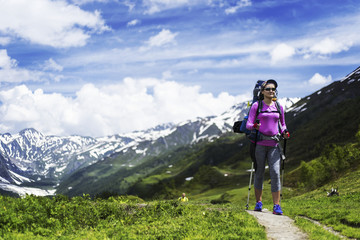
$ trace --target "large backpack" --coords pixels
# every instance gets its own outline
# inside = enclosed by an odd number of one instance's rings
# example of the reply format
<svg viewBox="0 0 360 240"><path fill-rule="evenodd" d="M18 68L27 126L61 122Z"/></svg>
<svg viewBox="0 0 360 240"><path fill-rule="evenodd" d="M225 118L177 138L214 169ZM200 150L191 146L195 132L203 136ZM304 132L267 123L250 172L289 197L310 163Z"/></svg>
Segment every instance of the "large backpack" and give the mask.
<svg viewBox="0 0 360 240"><path fill-rule="evenodd" d="M248 115L246 115L242 121L236 121L233 126L233 131L236 133L244 133L248 136L250 134L250 130L246 129L246 124L248 117ZM250 107L250 109L254 102L258 101L262 98L261 93L261 85L266 81L261 80L258 80L253 90L253 97ZM249 112L248 113L249 115Z"/></svg>

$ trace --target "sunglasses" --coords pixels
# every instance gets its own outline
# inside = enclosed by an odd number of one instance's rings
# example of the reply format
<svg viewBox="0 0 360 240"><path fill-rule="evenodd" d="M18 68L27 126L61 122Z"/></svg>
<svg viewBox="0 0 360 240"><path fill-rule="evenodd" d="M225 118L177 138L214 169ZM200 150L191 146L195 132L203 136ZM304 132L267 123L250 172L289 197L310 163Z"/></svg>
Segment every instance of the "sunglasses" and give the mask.
<svg viewBox="0 0 360 240"><path fill-rule="evenodd" d="M266 88L263 90L268 91L276 91L276 88Z"/></svg>

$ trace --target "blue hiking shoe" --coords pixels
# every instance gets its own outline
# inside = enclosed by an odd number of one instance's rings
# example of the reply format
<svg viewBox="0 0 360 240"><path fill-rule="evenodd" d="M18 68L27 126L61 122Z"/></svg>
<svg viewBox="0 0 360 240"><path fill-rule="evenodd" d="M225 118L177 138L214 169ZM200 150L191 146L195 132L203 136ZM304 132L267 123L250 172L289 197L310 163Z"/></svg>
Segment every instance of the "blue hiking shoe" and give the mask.
<svg viewBox="0 0 360 240"><path fill-rule="evenodd" d="M273 214L279 215L283 215L283 210L282 212L281 208L279 204L275 204L277 205L274 205L273 210Z"/></svg>
<svg viewBox="0 0 360 240"><path fill-rule="evenodd" d="M261 201L258 201L255 206L254 212L255 211L262 211L262 209L263 205Z"/></svg>

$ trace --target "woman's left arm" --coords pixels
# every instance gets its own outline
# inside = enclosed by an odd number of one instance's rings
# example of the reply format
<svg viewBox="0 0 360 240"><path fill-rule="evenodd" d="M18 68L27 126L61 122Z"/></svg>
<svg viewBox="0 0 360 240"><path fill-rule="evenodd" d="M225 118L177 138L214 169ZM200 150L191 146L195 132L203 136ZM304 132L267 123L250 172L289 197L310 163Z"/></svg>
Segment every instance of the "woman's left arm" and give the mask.
<svg viewBox="0 0 360 240"><path fill-rule="evenodd" d="M281 133L282 134L286 129L287 131L286 122L285 124L284 108L280 105L281 112L280 117Z"/></svg>
<svg viewBox="0 0 360 240"><path fill-rule="evenodd" d="M287 139L290 138L290 135L287 129L285 121L285 116L284 109L281 105L280 107L281 111L280 117L281 133L282 136Z"/></svg>

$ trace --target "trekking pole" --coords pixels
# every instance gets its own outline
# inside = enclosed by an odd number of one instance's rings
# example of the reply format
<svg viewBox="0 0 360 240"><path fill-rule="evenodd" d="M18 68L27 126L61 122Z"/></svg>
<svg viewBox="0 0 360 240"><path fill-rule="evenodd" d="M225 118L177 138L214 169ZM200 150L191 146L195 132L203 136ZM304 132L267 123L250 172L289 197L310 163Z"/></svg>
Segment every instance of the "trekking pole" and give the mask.
<svg viewBox="0 0 360 240"><path fill-rule="evenodd" d="M247 202L246 206L246 210L250 209L249 208L249 200L251 187L252 179L252 174L254 169L253 168L254 164L253 161L251 166L250 173L250 178L248 192Z"/></svg>
<svg viewBox="0 0 360 240"><path fill-rule="evenodd" d="M287 139L284 139L284 144L282 158L282 169L281 184L280 200L280 205L281 203L282 196L282 192L284 181L284 169L286 154L285 156L286 152L286 145Z"/></svg>

